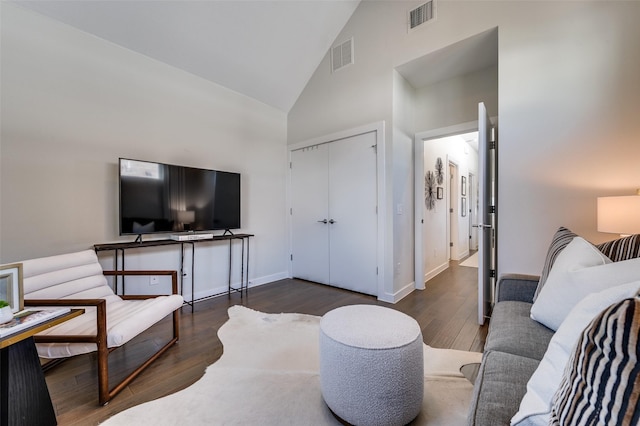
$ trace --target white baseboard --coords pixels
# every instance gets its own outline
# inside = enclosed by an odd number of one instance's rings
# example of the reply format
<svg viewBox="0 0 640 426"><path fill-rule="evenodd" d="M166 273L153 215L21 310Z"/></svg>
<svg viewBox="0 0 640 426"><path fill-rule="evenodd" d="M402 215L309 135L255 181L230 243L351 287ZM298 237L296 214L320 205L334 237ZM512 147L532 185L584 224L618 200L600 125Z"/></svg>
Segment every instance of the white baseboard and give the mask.
<svg viewBox="0 0 640 426"><path fill-rule="evenodd" d="M253 278L249 280L249 288L253 288L276 281L284 279L288 276L287 272L281 272L279 273L261 277ZM225 295L228 289L226 285L211 288L201 291L196 291L194 294L194 299L197 300L219 295ZM240 283L238 282L233 282L231 287L240 288ZM185 300L191 300L190 294L185 294Z"/></svg>
<svg viewBox="0 0 640 426"><path fill-rule="evenodd" d="M415 282L411 282L403 287L398 291L394 293L385 293L381 296L378 297L378 300L385 302L394 304L401 300L415 290Z"/></svg>
<svg viewBox="0 0 640 426"><path fill-rule="evenodd" d="M448 269L449 265L448 261L430 271L426 273L424 277L424 281L425 283L447 269Z"/></svg>

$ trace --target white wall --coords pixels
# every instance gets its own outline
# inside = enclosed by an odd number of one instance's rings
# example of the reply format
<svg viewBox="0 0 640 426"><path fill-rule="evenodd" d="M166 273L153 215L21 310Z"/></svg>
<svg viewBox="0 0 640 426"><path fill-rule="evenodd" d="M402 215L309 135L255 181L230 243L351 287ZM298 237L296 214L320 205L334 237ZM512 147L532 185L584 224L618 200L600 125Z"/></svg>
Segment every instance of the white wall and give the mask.
<svg viewBox="0 0 640 426"><path fill-rule="evenodd" d="M499 272L540 273L549 240L557 227L564 225L596 242L615 236L596 233L595 205L597 196L629 194L640 185L640 168L636 165L640 154L638 113L640 58L637 42L640 38L640 2L512 2L440 1L436 21L408 34L406 28L406 12L421 2L381 1L361 3L337 39L354 36L355 64L331 74L327 55L288 115L288 142L292 143L370 122L386 120L388 133L395 129L392 104L394 67L494 27L499 28L498 65L499 111ZM388 176L397 176L393 169L398 163L393 158L395 138L387 134ZM396 194L389 194L388 200L398 201Z"/></svg>
<svg viewBox="0 0 640 426"><path fill-rule="evenodd" d="M416 98L415 127L418 132L434 129L443 128L454 125L478 120L478 102L484 102L490 116L498 116L498 67L491 67L485 69L449 79L424 87L417 89Z"/></svg>
<svg viewBox="0 0 640 426"><path fill-rule="evenodd" d="M414 207L413 186L414 173L413 160L413 147L415 131L415 109L416 97L415 89L398 72L394 71L393 76L394 85L393 96L393 170L393 250L394 275L393 284L395 300L398 300L415 289L413 242L414 237L413 216Z"/></svg>
<svg viewBox="0 0 640 426"><path fill-rule="evenodd" d="M251 242L251 281L257 284L286 276L285 178L286 174L286 115L273 108L192 75L13 5L2 2L2 37L1 160L0 261L6 262L85 249L96 243L133 240L118 236L117 162L119 157L125 157L242 173L242 231L257 235ZM196 295L205 295L226 285L226 244L203 243L196 248ZM179 265L179 248L127 253L127 267L174 269ZM112 256L105 256L103 262L110 265Z"/></svg>

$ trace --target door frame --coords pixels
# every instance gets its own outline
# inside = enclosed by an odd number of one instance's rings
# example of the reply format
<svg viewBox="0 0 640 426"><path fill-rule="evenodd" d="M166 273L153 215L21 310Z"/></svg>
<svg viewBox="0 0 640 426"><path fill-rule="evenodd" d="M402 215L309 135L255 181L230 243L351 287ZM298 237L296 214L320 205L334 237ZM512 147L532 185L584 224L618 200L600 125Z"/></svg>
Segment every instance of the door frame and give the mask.
<svg viewBox="0 0 640 426"><path fill-rule="evenodd" d="M437 139L475 131L478 131L478 120L472 121L421 132L415 134L414 141L414 232L414 251L415 255L414 264L414 277L416 289L425 289L425 281L423 255L425 248L423 242L423 218L424 176L425 171L424 166L424 142L433 139Z"/></svg>
<svg viewBox="0 0 640 426"><path fill-rule="evenodd" d="M291 159L292 151L311 146L334 142L367 133L375 132L377 149L376 165L377 221L377 299L384 301L393 302L393 277L387 277L386 271L393 268L384 268L387 263L386 248L387 235L385 229L392 229L393 224L387 224L386 191L385 155L386 151L385 138L385 121L380 121L318 137L292 144L287 146L287 168L288 168L286 189L288 245L290 255L293 247L292 240L293 233L291 215L292 202L291 185ZM289 279L292 277L292 261L290 256L287 266ZM386 282L390 282L388 286L384 286ZM389 288L388 293L384 288Z"/></svg>
<svg viewBox="0 0 640 426"><path fill-rule="evenodd" d="M457 222L461 207L459 200L460 196L459 187L460 189L460 165L447 155L447 174L449 185L447 193L447 207L448 211L446 217L447 241L449 255L448 258L449 261L456 261L460 260L458 256L460 249L458 245L460 230ZM451 172L453 168L454 173Z"/></svg>
<svg viewBox="0 0 640 426"><path fill-rule="evenodd" d="M469 185L469 206L471 210L469 217L469 228L468 232L469 236L469 251L477 250L478 246L478 242L477 227L473 229L473 224L476 223L477 225L477 214L478 194L477 175L470 172L468 177Z"/></svg>

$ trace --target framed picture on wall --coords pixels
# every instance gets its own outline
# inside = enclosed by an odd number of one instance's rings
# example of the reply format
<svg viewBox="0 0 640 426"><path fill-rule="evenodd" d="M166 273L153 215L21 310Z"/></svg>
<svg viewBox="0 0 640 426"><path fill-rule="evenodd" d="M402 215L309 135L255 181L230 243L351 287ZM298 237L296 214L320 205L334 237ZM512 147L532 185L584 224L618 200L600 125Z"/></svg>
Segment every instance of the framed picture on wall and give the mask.
<svg viewBox="0 0 640 426"><path fill-rule="evenodd" d="M466 199L467 198L463 197L461 199L461 216L464 217L466 216L467 206Z"/></svg>
<svg viewBox="0 0 640 426"><path fill-rule="evenodd" d="M22 264L18 263L16 264L0 265L0 300L3 300L9 303L12 312L15 313L22 310L24 301L23 296L23 288L22 281L23 277L22 272Z"/></svg>
<svg viewBox="0 0 640 426"><path fill-rule="evenodd" d="M462 196L466 196L467 195L466 192L467 192L466 190L467 186L466 182L466 178L467 177L463 176L461 178L461 194Z"/></svg>
<svg viewBox="0 0 640 426"><path fill-rule="evenodd" d="M443 199L443 187L437 187L437 199Z"/></svg>

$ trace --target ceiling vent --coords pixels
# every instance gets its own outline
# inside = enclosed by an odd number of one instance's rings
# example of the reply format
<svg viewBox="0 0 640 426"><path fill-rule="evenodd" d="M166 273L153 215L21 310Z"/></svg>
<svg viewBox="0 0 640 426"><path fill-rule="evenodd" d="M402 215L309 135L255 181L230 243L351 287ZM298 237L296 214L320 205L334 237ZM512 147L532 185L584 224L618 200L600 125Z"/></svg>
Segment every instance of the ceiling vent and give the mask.
<svg viewBox="0 0 640 426"><path fill-rule="evenodd" d="M416 8L409 11L408 16L409 31L410 31L427 22L435 19L435 0L432 0L427 2Z"/></svg>
<svg viewBox="0 0 640 426"><path fill-rule="evenodd" d="M352 38L336 46L331 49L331 55L332 73L346 66L354 63L354 49L353 38Z"/></svg>

